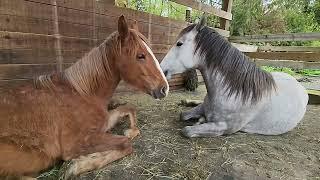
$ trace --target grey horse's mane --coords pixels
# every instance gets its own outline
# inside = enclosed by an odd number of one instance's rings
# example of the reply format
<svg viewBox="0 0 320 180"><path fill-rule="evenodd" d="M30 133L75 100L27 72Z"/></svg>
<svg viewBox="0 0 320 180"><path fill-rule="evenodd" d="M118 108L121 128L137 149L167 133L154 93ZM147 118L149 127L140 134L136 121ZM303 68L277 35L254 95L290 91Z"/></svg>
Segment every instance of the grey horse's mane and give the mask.
<svg viewBox="0 0 320 180"><path fill-rule="evenodd" d="M250 59L232 45L214 30L204 25L201 29L196 29L196 24L192 24L181 31L180 36L193 30L197 30L198 32L195 38L196 44L196 48L194 53L198 53L203 56L208 70L212 71L212 74L219 73L223 76L222 85L225 87L229 97L232 95L241 96L242 100L244 103L250 100L254 103L260 100L264 94L268 94L275 89L275 82L271 74L262 70L249 60Z"/></svg>

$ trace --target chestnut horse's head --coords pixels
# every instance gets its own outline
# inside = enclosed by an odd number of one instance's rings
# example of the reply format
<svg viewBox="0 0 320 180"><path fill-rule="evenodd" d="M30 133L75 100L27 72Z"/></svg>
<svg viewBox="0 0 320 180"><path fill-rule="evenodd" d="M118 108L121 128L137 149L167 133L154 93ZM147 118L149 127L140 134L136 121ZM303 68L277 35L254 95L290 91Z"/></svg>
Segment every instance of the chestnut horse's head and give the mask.
<svg viewBox="0 0 320 180"><path fill-rule="evenodd" d="M116 60L115 64L117 65L120 72L121 79L133 86L157 99L163 98L167 96L169 90L169 86L167 81L160 67L159 63L148 44L146 37L138 31L138 27L136 21L130 29L123 15L118 19L118 28L120 47L120 51L119 56Z"/></svg>

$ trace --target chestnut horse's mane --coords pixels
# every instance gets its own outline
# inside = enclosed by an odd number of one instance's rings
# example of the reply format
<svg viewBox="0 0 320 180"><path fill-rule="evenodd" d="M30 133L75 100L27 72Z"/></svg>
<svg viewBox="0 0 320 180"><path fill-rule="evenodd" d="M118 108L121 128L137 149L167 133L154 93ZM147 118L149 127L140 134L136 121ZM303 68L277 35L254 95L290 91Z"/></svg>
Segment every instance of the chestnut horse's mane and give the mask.
<svg viewBox="0 0 320 180"><path fill-rule="evenodd" d="M84 95L90 95L94 93L94 91L103 85L111 79L113 75L111 71L113 67L109 64L109 60L118 56L120 56L121 50L121 40L118 32L114 32L101 44L99 46L94 48L87 54L79 60L73 65L65 70L60 74L59 73L60 79L66 80L79 94ZM145 42L147 42L143 35L138 32L134 30L130 30L129 33L128 40L124 46L130 47L127 52L130 55L135 55L137 48L142 45L141 39ZM45 88L54 89L55 85L52 80L50 75L41 75L35 79L35 83L37 87L41 87Z"/></svg>

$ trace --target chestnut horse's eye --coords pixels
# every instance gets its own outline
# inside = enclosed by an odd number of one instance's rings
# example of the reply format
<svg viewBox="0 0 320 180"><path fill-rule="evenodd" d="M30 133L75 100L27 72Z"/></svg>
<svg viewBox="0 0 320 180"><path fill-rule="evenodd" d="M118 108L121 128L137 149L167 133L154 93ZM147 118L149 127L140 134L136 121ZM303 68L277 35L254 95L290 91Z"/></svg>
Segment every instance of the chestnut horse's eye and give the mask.
<svg viewBox="0 0 320 180"><path fill-rule="evenodd" d="M178 47L182 46L184 44L182 42L178 41L177 44Z"/></svg>
<svg viewBox="0 0 320 180"><path fill-rule="evenodd" d="M143 54L138 54L137 56L138 60L145 60L145 55Z"/></svg>

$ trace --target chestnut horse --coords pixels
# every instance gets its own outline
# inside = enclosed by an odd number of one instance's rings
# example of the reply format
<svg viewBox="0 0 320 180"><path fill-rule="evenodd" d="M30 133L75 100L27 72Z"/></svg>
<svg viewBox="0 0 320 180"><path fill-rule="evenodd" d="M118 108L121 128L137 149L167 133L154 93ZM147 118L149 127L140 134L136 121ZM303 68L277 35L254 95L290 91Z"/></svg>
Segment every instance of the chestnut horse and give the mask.
<svg viewBox="0 0 320 180"><path fill-rule="evenodd" d="M138 30L136 23L129 29L125 19L122 15L118 21L118 31L111 34L102 44L95 48L73 65L61 73L55 73L38 77L33 84L6 91L0 98L0 175L7 176L31 176L51 166L59 160L72 160L71 166L66 173L66 178L75 175L98 168L132 153L132 146L128 140L138 135L139 131L136 125L136 113L134 108L127 105L121 106L109 112L106 111L106 101L110 100L120 80L122 80L157 99L163 98L168 94L169 86L156 58L150 48L145 37ZM116 124L119 118L128 115L130 120L130 128L124 132L126 136L112 135L109 130Z"/></svg>

